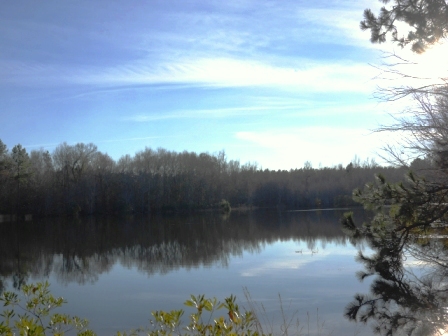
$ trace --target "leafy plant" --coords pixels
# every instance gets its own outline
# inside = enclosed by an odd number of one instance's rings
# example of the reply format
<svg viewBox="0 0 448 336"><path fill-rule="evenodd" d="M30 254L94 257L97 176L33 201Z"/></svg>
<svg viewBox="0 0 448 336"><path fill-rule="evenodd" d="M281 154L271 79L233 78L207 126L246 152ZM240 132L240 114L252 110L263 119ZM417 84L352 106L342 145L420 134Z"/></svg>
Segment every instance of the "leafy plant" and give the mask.
<svg viewBox="0 0 448 336"><path fill-rule="evenodd" d="M265 333L259 319L256 303L252 300L246 288L245 294L251 309L242 311L236 301L236 297L232 295L226 298L221 302L215 298L209 299L203 295L191 296L184 304L190 312L186 322L181 320L185 313L183 309L167 311L153 311L149 326L135 329L128 332L117 332L115 336L138 336L142 335L153 336L256 336L274 335L274 330L271 322L271 332ZM5 308L1 314L0 329L0 335L41 336L53 335L61 336L67 333L83 336L92 336L96 335L92 330L87 329L88 321L77 317L52 312L57 308L61 307L66 301L61 297L54 297L50 291L48 282L40 282L23 286L19 294L7 290L0 295L0 300ZM294 319L296 312L291 319L287 318L283 309L281 298L280 303L282 308L283 322L281 329L281 335L288 335L288 330ZM318 331L321 336L323 324ZM297 329L297 335L301 335L301 330ZM221 314L217 312L222 310L225 314ZM308 317L308 330L309 328L309 315ZM299 324L297 319L297 328Z"/></svg>
<svg viewBox="0 0 448 336"><path fill-rule="evenodd" d="M185 306L194 308L194 310L189 316L188 324L182 326L181 317L185 314L184 310L173 310L169 312L161 311L156 311L152 312L153 320L150 321L151 326L146 330L140 329L132 331L129 334L125 333L117 333L117 336L131 336L140 335L143 333L149 336L184 335L188 336L217 335L227 336L240 335L254 336L261 335L255 328L255 317L252 311L241 312L239 307L236 301L236 297L232 295L228 297L221 303L215 298L209 299L202 295L197 296L191 295L190 299L184 303ZM221 316L217 317L214 316L216 311L226 309L228 317Z"/></svg>
<svg viewBox="0 0 448 336"><path fill-rule="evenodd" d="M21 290L22 298L16 293L8 291L2 293L0 300L6 308L0 315L4 319L0 323L0 335L27 335L39 336L54 335L60 336L70 331L76 331L76 334L82 336L91 336L96 334L87 328L89 322L76 316L70 316L65 314L53 313L53 310L62 306L66 301L61 297L55 297L49 292L49 282L41 282L36 284L24 285Z"/></svg>

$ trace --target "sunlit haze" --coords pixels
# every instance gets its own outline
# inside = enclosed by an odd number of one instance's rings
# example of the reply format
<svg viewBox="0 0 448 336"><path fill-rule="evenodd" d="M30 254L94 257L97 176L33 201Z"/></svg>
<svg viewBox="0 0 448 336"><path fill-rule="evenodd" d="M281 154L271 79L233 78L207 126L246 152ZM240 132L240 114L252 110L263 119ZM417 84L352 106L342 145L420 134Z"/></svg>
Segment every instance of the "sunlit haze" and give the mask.
<svg viewBox="0 0 448 336"><path fill-rule="evenodd" d="M361 158L376 158L385 137L371 131L390 120L390 107L371 98L380 81L376 79L380 71L374 65L381 64L384 47L370 44L369 33L358 29L364 8L379 9L379 1L249 1L104 1L2 1L0 8L0 138L10 149L19 142L29 151L43 147L51 152L60 143L92 143L116 160L126 154L132 155L146 147L163 148L174 151L215 152L224 150L229 159L258 163L262 168L277 169L299 168L308 160L315 167L348 164L356 155ZM425 56L429 64L447 54L435 48ZM423 66L417 71L426 74L430 68Z"/></svg>

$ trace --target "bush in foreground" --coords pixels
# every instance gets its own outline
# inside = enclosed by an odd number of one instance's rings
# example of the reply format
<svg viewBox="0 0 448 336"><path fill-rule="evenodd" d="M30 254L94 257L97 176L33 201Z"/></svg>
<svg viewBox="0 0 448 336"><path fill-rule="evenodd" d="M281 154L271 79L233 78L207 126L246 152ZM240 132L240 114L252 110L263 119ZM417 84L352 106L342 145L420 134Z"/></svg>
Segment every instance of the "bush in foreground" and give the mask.
<svg viewBox="0 0 448 336"><path fill-rule="evenodd" d="M234 296L227 297L221 304L216 298L208 299L201 295L196 297L192 295L184 304L188 307L194 308L194 312L189 316L188 324L181 323L181 317L185 314L184 310L160 311L153 312L149 327L133 330L127 333L118 332L116 336L145 335L155 336L164 335L248 335L265 335L260 330L258 320L252 311L241 312ZM50 292L48 282L23 285L21 291L23 298L16 293L8 291L0 295L0 300L6 308L0 315L4 319L0 323L0 335L31 335L29 336L63 335L67 333L85 336L97 335L88 328L88 321L75 316L53 313L55 309L60 307L66 302L62 297L56 298ZM227 312L227 317L222 316L214 317L216 311L222 309Z"/></svg>
<svg viewBox="0 0 448 336"><path fill-rule="evenodd" d="M5 307L12 307L4 309L0 315L4 319L0 323L0 335L28 335L32 336L51 335L63 335L67 332L71 331L75 331L77 335L88 336L96 334L87 328L89 322L76 316L72 317L65 314L53 313L53 310L62 306L65 302L62 297L56 298L49 292L49 282L32 284L23 286L21 290L23 297L23 301L16 292L5 292L1 295L0 300ZM16 314L17 309L21 312Z"/></svg>

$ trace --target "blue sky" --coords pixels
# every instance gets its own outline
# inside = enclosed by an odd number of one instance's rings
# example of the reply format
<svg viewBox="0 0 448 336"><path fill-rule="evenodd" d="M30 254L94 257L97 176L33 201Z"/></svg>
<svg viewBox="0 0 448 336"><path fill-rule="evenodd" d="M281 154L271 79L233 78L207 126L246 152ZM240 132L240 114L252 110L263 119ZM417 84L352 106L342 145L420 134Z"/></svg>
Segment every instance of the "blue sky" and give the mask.
<svg viewBox="0 0 448 336"><path fill-rule="evenodd" d="M363 159L375 157L383 137L370 131L388 119L387 108L372 98L378 70L368 64L379 63L381 48L369 43L369 33L358 29L364 7L379 8L377 1L347 0L310 1L294 0L275 1L257 0L204 1L170 0L129 1L125 0L30 1L17 0L0 3L0 138L10 149L20 142L28 151L42 147L51 152L59 143L92 142L115 159L151 147L177 151L214 152L225 150L228 159L238 159L242 162L257 162L262 168L285 169L302 167L305 161L310 161L314 167L349 163L355 155Z"/></svg>

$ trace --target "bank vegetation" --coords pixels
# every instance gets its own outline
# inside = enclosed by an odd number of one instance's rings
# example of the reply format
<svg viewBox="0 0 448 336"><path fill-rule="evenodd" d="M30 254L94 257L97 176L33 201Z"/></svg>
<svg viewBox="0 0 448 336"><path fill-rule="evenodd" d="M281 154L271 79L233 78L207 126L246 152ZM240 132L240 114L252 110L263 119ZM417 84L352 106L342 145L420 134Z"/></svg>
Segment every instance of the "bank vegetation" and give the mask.
<svg viewBox="0 0 448 336"><path fill-rule="evenodd" d="M192 211L215 208L220 209L224 199L232 208L245 207L276 207L280 209L295 209L341 207L354 205L351 195L354 188L364 184L376 174L387 176L389 180L400 180L405 172L398 168L378 166L373 160L362 161L356 157L350 164L314 169L308 161L301 169L277 170L263 169L254 163L241 164L238 160L228 160L224 151L216 153L175 152L160 148L156 149L146 148L132 156L124 155L116 162L109 155L98 150L96 145L80 143L73 145L62 143L51 153L43 149L33 150L29 153L19 144L10 150L0 141L0 214L32 214L36 216L77 215Z"/></svg>

